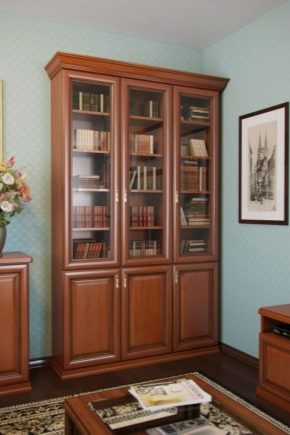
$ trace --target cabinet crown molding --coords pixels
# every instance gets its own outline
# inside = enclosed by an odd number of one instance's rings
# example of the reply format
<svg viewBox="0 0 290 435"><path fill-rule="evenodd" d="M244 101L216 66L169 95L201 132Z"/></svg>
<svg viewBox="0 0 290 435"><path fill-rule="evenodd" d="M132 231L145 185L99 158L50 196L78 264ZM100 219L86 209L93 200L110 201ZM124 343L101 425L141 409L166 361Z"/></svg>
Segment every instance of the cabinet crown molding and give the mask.
<svg viewBox="0 0 290 435"><path fill-rule="evenodd" d="M181 86L187 86L210 90L221 91L225 88L229 80L228 78L186 71L182 71L163 67L158 67L121 61L98 57L61 52L57 52L48 63L45 68L51 80L60 70L84 71L93 73L114 75L114 76L141 79L144 80L162 82L168 84L173 84Z"/></svg>

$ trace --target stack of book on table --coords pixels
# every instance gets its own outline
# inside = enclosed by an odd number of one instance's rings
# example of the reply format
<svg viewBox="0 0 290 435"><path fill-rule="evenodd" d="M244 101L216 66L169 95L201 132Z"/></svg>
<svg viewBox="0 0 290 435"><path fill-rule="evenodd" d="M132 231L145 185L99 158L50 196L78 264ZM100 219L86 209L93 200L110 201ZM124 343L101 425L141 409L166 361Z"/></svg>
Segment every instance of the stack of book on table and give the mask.
<svg viewBox="0 0 290 435"><path fill-rule="evenodd" d="M193 381L189 379L179 379L172 382L156 384L154 383L148 383L131 386L128 391L132 395L122 399L114 399L107 402L105 407L100 401L94 402L90 402L90 406L104 422L108 425L110 429L122 434L126 434L126 427L131 429L133 426L142 427L144 433L150 435L199 434L218 435L227 434L219 429L199 414L199 404L211 402L211 396L204 391Z"/></svg>

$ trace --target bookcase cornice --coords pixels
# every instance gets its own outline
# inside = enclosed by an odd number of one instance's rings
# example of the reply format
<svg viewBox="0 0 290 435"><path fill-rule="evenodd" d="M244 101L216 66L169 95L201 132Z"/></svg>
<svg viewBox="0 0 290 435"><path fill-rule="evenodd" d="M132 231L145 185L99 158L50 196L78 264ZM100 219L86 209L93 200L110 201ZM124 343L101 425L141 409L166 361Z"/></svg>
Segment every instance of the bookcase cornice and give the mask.
<svg viewBox="0 0 290 435"><path fill-rule="evenodd" d="M84 71L101 74L108 74L120 77L126 77L144 80L160 82L182 86L187 86L202 89L214 90L219 92L223 90L230 79L222 77L185 71L180 71L162 67L157 68L149 65L139 64L92 56L61 52L57 52L46 66L45 68L51 80L60 70Z"/></svg>

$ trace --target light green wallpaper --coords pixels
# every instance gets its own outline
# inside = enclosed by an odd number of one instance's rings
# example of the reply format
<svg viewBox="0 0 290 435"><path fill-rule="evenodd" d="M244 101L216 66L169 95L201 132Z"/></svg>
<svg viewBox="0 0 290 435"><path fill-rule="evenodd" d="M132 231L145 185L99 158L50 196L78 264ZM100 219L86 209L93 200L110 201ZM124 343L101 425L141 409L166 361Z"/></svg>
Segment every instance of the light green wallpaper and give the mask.
<svg viewBox="0 0 290 435"><path fill-rule="evenodd" d="M290 96L290 1L284 4L204 51L204 69L209 73L230 77L230 81L223 95L222 136L222 275L221 283L222 293L221 305L222 319L222 341L227 344L254 356L258 354L259 317L257 313L258 307L277 304L290 303L290 227L275 225L251 225L238 223L238 120L241 115L288 101Z"/></svg>
<svg viewBox="0 0 290 435"><path fill-rule="evenodd" d="M4 139L6 155L15 154L18 166L27 165L28 180L32 186L33 201L27 205L23 213L14 219L8 229L7 250L21 250L33 255L30 277L30 358L40 358L50 354L50 317L51 313L50 298L50 82L44 70L46 64L56 51L63 51L86 54L225 76L231 79L223 95L222 134L222 268L221 288L222 342L257 357L259 322L257 310L260 306L289 302L290 269L289 264L290 226L248 225L238 223L238 117L244 114L289 100L290 54L290 0L256 21L236 32L203 52L183 47L173 46L96 31L91 29L32 19L0 13L0 77L4 82Z"/></svg>
<svg viewBox="0 0 290 435"><path fill-rule="evenodd" d="M44 67L56 51L63 51L86 54L154 65L194 71L202 71L202 53L196 50L95 31L91 29L58 24L58 23L32 19L6 14L0 14L0 77L4 82L4 140L6 156L15 154L17 167L26 165L27 179L32 189L33 201L29 203L21 215L14 218L8 228L8 237L5 251L24 251L33 256L30 278L30 358L40 358L50 355L51 307L50 254L50 120L50 81L45 71Z"/></svg>

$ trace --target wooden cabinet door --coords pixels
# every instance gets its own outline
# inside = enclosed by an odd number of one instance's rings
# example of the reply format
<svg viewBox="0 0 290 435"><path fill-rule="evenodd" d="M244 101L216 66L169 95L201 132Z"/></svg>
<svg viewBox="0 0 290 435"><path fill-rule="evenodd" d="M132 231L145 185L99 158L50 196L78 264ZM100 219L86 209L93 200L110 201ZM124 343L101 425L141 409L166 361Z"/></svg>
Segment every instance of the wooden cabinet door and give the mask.
<svg viewBox="0 0 290 435"><path fill-rule="evenodd" d="M211 91L204 89L194 89L193 88L174 86L173 123L173 136L174 140L173 151L173 158L174 166L173 177L175 197L175 202L173 223L174 233L174 263L185 263L217 261L218 257L218 204L219 159L218 150L218 118L219 96L218 92Z"/></svg>
<svg viewBox="0 0 290 435"><path fill-rule="evenodd" d="M121 79L122 98L121 125L123 151L122 156L122 224L123 242L121 246L122 252L122 264L126 266L159 265L170 263L172 250L170 233L171 225L172 194L171 181L172 164L171 149L171 119L172 87L166 84L130 79Z"/></svg>
<svg viewBox="0 0 290 435"><path fill-rule="evenodd" d="M181 265L175 267L175 283L173 303L174 305L174 350L176 351L189 349L217 344L218 336L218 312L217 289L217 264L213 263L203 264Z"/></svg>
<svg viewBox="0 0 290 435"><path fill-rule="evenodd" d="M1 333L0 346L0 396L9 392L16 392L27 391L31 389L28 379L28 284L28 265L6 265L0 267L0 329ZM4 254L3 261L7 260Z"/></svg>
<svg viewBox="0 0 290 435"><path fill-rule="evenodd" d="M161 354L166 353L171 351L171 339L172 329L171 325L172 289L171 268L168 266L155 266L143 268L124 269L122 277L123 284L122 301L122 359L128 359Z"/></svg>
<svg viewBox="0 0 290 435"><path fill-rule="evenodd" d="M76 368L119 360L120 326L120 298L118 286L118 270L110 270L99 272L69 272L65 273L64 307L64 368Z"/></svg>

